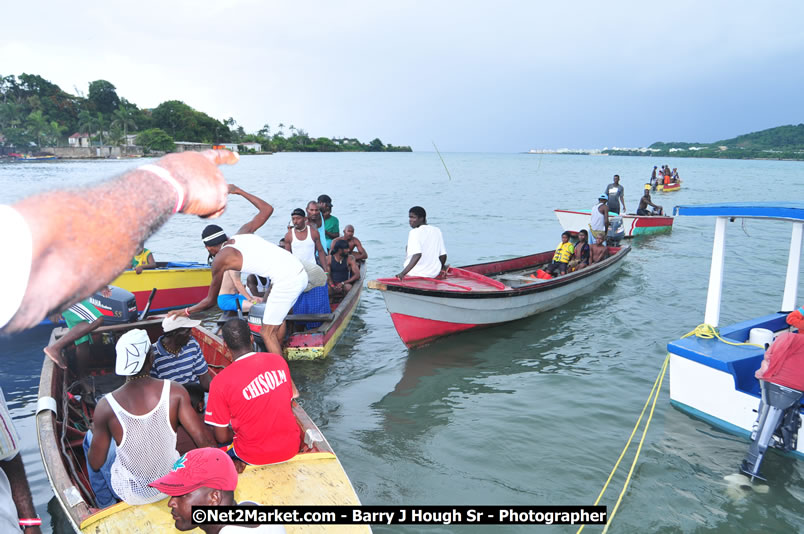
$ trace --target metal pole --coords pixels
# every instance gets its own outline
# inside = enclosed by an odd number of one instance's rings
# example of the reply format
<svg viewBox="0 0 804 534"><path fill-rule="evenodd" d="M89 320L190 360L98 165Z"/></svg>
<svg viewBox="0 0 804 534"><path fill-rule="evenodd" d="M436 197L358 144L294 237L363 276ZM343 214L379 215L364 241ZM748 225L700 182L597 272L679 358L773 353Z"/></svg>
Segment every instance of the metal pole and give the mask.
<svg viewBox="0 0 804 534"><path fill-rule="evenodd" d="M725 234L727 219L726 217L717 217L716 223L709 283L705 313L704 322L713 327L719 326L719 320L724 266Z"/></svg>
<svg viewBox="0 0 804 534"><path fill-rule="evenodd" d="M802 246L802 237L804 234L804 223L800 222L794 222L793 225L789 255L784 292L781 311L789 313L796 309L797 293L799 281L799 275Z"/></svg>

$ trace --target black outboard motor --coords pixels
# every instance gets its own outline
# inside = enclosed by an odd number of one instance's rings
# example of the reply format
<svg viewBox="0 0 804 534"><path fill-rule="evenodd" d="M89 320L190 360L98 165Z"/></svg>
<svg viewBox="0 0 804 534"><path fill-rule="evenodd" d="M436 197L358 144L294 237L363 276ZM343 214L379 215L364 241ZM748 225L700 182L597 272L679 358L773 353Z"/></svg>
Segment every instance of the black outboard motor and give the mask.
<svg viewBox="0 0 804 534"><path fill-rule="evenodd" d="M90 303L94 305L104 316L104 325L120 324L133 322L137 320L138 314L136 299L132 293L124 289L110 285L111 295L107 298L100 292L93 294L89 299Z"/></svg>
<svg viewBox="0 0 804 534"><path fill-rule="evenodd" d="M769 446L781 449L787 452L796 449L798 432L801 425L800 404L804 392L760 379L761 391L761 399L758 411L758 417L755 429L752 433L752 442L746 457L740 467L741 471L751 479L757 478L765 480L759 473L759 469L767 450Z"/></svg>

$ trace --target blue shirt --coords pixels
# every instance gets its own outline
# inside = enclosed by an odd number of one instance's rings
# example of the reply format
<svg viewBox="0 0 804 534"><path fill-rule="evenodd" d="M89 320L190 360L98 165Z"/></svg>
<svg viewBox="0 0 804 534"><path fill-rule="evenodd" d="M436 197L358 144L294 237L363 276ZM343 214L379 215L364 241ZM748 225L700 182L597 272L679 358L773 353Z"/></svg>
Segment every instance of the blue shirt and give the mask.
<svg viewBox="0 0 804 534"><path fill-rule="evenodd" d="M198 376L208 373L208 366L203 356L200 346L196 340L191 337L188 343L175 355L167 351L162 344L162 336L154 345L156 353L153 365L150 374L154 378L171 380L180 384L199 383Z"/></svg>

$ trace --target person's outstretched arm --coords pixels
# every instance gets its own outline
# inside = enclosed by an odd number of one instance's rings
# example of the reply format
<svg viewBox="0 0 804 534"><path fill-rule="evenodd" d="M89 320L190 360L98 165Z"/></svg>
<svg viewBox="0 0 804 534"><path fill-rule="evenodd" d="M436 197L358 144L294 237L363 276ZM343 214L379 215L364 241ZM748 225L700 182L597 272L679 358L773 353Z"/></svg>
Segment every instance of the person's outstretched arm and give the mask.
<svg viewBox="0 0 804 534"><path fill-rule="evenodd" d="M268 219L273 213L274 209L270 204L260 198L245 191L234 185L229 185L229 194L236 194L244 197L258 209L258 214L250 221L244 225L238 230L237 234L248 234L256 232Z"/></svg>
<svg viewBox="0 0 804 534"><path fill-rule="evenodd" d="M117 178L82 189L53 191L23 199L12 206L24 219L30 231L32 248L30 274L22 302L2 332L10 333L34 326L47 316L60 311L104 286L130 265L131 259L147 239L177 211L206 217L217 217L225 210L227 196L227 184L217 165L235 163L239 156L226 150L170 154L149 165L130 171ZM10 261L27 261L27 258L14 258L12 250Z"/></svg>

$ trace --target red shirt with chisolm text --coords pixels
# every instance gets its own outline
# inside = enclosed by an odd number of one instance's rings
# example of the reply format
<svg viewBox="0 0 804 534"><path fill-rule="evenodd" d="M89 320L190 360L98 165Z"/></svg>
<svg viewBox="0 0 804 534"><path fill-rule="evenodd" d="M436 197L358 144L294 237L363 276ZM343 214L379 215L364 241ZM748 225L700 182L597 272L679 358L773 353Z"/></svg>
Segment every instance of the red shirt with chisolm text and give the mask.
<svg viewBox="0 0 804 534"><path fill-rule="evenodd" d="M261 465L286 461L300 451L301 433L291 408L292 390L289 370L286 361L281 356L271 353L249 353L241 356L215 376L211 383L205 417L205 422L211 425L224 427L231 424L234 435L233 445L235 454L248 464Z"/></svg>

